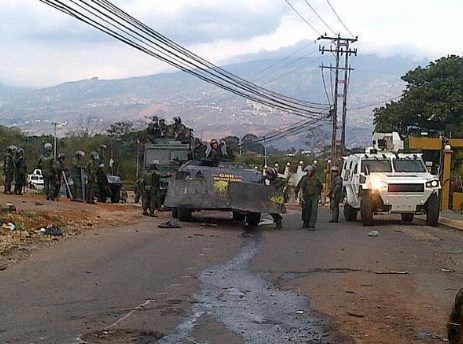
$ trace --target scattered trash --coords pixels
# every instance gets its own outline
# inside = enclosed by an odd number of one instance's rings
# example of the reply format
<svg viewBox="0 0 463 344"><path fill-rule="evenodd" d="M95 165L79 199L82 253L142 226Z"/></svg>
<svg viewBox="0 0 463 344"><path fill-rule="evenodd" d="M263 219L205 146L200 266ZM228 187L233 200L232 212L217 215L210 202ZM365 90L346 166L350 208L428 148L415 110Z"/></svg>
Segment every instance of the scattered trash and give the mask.
<svg viewBox="0 0 463 344"><path fill-rule="evenodd" d="M39 201L37 201L36 200L35 205L43 205L43 202Z"/></svg>
<svg viewBox="0 0 463 344"><path fill-rule="evenodd" d="M374 230L369 232L368 231L368 236L373 237L378 237L379 233L378 231Z"/></svg>
<svg viewBox="0 0 463 344"><path fill-rule="evenodd" d="M297 309L296 314L304 314L304 311L302 310L298 310Z"/></svg>
<svg viewBox="0 0 463 344"><path fill-rule="evenodd" d="M2 224L2 228L7 229L11 231L13 231L17 228L16 227L13 223L9 222L11 223L4 223Z"/></svg>
<svg viewBox="0 0 463 344"><path fill-rule="evenodd" d="M5 208L2 208L2 211L7 212L16 212L16 206L12 203L7 203Z"/></svg>
<svg viewBox="0 0 463 344"><path fill-rule="evenodd" d="M158 227L159 228L181 228L181 226L177 223L174 221L171 220L164 223L159 224Z"/></svg>
<svg viewBox="0 0 463 344"><path fill-rule="evenodd" d="M451 272L451 270L450 269L442 268L441 271L444 272Z"/></svg>
<svg viewBox="0 0 463 344"><path fill-rule="evenodd" d="M201 226L204 227L218 227L218 225L213 223L201 223Z"/></svg>
<svg viewBox="0 0 463 344"><path fill-rule="evenodd" d="M347 312L347 314L353 317L362 318L365 316L362 314L350 312Z"/></svg>
<svg viewBox="0 0 463 344"><path fill-rule="evenodd" d="M392 274L405 275L410 273L407 271L374 271L375 274Z"/></svg>
<svg viewBox="0 0 463 344"><path fill-rule="evenodd" d="M61 236L64 234L62 230L59 228L55 226L49 226L45 228L43 226L40 230L40 232L47 235L57 236Z"/></svg>

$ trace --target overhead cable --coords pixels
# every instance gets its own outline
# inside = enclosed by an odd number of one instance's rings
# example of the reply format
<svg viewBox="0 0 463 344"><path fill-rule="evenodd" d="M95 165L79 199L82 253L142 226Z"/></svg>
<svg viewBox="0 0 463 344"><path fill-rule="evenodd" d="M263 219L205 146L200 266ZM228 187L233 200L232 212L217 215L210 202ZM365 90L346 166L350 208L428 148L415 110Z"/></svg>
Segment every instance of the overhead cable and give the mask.
<svg viewBox="0 0 463 344"><path fill-rule="evenodd" d="M313 118L317 118L323 115L327 110L327 105L299 100L276 93L261 87L243 79L201 58L140 22L106 0L71 0L67 1L51 0L40 0L40 1L92 26L97 29L149 55L157 58L173 66L198 78L253 101L277 109L291 113L298 116Z"/></svg>

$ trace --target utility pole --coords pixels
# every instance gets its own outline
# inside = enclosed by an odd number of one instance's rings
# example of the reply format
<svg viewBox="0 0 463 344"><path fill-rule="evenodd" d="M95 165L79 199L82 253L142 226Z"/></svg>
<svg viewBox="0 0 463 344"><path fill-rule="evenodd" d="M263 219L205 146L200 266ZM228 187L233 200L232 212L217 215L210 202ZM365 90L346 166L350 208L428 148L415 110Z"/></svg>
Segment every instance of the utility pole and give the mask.
<svg viewBox="0 0 463 344"><path fill-rule="evenodd" d="M57 156L57 128L58 122L52 122L52 123L54 126L54 155L56 159Z"/></svg>
<svg viewBox="0 0 463 344"><path fill-rule="evenodd" d="M334 70L335 78L334 86L333 105L329 112L332 119L331 159L334 164L337 160L337 152L336 148L337 140L338 118L338 98L342 96L341 129L341 136L340 140L341 146L341 151L344 152L346 148L345 141L346 118L347 108L347 91L350 72L353 69L349 67L348 59L352 54L357 56L357 49L350 49L350 43L356 42L359 38L343 38L339 35L336 37L322 36L317 39L322 40L330 40L333 44L328 48L320 46L319 49L322 54L329 52L333 53L335 60L335 66L321 66L322 70L325 69ZM340 67L340 60L343 55L344 57L344 67ZM343 92L339 94L339 84L343 83ZM344 73L342 81L339 77L341 69Z"/></svg>

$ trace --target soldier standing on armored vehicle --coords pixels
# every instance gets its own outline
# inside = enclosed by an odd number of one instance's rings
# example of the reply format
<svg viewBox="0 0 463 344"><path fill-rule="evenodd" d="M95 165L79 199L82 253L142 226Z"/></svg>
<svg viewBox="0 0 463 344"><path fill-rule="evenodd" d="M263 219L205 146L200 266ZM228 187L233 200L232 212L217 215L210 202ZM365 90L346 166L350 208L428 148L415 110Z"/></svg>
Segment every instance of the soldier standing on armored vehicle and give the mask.
<svg viewBox="0 0 463 344"><path fill-rule="evenodd" d="M19 148L17 151L15 161L15 181L14 194L21 195L22 195L23 190L26 183L26 176L27 168L24 153L25 153L23 148Z"/></svg>
<svg viewBox="0 0 463 344"><path fill-rule="evenodd" d="M161 177L157 169L157 163L154 162L149 165L147 170L143 176L141 186L142 184L142 203L143 215L151 216L155 217L154 211L160 208L160 187Z"/></svg>
<svg viewBox="0 0 463 344"><path fill-rule="evenodd" d="M85 188L84 179L85 162L84 159L85 153L80 150L75 152L72 164L71 175L73 182L73 200L80 201L84 201L84 186Z"/></svg>
<svg viewBox="0 0 463 344"><path fill-rule="evenodd" d="M56 182L53 167L54 156L52 152L53 147L51 143L45 143L44 146L45 151L39 159L38 164L38 168L42 170L42 173L44 181L44 193L47 200L54 200L54 187Z"/></svg>
<svg viewBox="0 0 463 344"><path fill-rule="evenodd" d="M7 152L4 157L4 174L5 178L4 183L4 193L7 194L11 194L11 187L14 175L15 164L14 159L14 155L17 148L17 147L13 145L9 145L7 149Z"/></svg>
<svg viewBox="0 0 463 344"><path fill-rule="evenodd" d="M343 181L339 173L339 168L336 166L331 166L331 183L329 195L330 201L330 207L332 219L328 222L333 223L338 223L339 215L339 204L342 199L343 188L342 190Z"/></svg>

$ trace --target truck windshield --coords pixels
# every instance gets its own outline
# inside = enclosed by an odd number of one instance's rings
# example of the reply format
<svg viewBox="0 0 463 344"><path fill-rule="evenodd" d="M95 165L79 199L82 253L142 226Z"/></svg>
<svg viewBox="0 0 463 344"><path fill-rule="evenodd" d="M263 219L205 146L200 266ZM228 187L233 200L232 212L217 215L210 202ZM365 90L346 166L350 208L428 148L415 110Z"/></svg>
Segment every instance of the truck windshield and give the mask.
<svg viewBox="0 0 463 344"><path fill-rule="evenodd" d="M393 159L393 163L395 172L426 172L426 169L422 161L418 159Z"/></svg>
<svg viewBox="0 0 463 344"><path fill-rule="evenodd" d="M362 172L366 172L366 169L369 173L382 172L392 172L391 160L387 159L369 160L370 159L366 160L362 160L361 166Z"/></svg>

